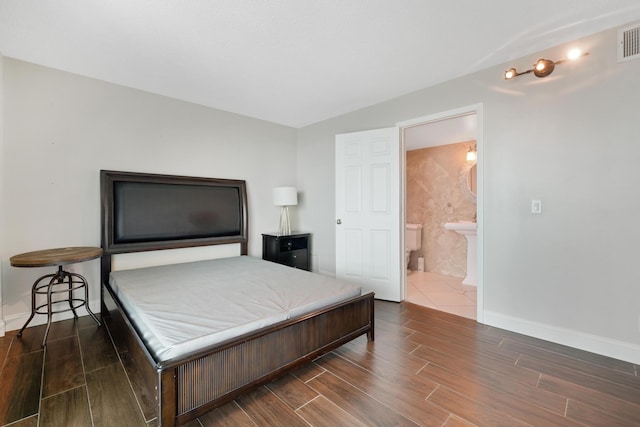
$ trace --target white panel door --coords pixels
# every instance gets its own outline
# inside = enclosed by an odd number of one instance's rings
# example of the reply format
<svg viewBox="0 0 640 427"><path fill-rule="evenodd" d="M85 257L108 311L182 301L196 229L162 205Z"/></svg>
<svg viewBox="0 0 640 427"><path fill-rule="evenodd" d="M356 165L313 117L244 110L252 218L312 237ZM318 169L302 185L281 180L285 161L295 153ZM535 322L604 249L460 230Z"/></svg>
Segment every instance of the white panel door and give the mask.
<svg viewBox="0 0 640 427"><path fill-rule="evenodd" d="M401 301L403 295L401 271L401 264L404 253L400 245L400 233L401 229L400 214L401 203L400 194L400 130L396 127L383 129L336 135L336 272L337 277L362 284L364 292L374 291L378 299L393 301Z"/></svg>

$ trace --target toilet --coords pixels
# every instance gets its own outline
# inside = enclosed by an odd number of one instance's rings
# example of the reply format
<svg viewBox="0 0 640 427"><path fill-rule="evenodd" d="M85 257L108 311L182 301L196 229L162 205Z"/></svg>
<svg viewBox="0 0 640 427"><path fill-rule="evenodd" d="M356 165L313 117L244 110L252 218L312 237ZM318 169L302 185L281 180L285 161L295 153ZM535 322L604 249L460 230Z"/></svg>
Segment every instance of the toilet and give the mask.
<svg viewBox="0 0 640 427"><path fill-rule="evenodd" d="M409 267L410 255L412 251L419 250L421 247L421 236L422 224L418 224L406 223L405 236L405 257L407 268Z"/></svg>

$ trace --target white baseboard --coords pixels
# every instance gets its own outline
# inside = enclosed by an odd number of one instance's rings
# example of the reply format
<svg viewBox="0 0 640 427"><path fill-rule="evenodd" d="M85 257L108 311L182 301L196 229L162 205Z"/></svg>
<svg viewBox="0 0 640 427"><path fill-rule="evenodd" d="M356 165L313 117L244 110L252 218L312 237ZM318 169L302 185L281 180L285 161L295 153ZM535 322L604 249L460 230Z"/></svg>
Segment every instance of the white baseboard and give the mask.
<svg viewBox="0 0 640 427"><path fill-rule="evenodd" d="M27 312L5 317L4 321L0 321L0 327L3 327L7 329L0 329L3 333L0 336L4 335L5 331L19 330L27 320L31 312ZM47 320L47 316L44 314L36 314L27 327L29 327L46 324ZM53 315L52 321L59 321L73 318L73 312L69 311L68 312L58 313ZM99 319L100 309L97 310L93 307L100 307L100 300L94 300L89 302L91 309ZM89 315L84 306L76 309L79 317Z"/></svg>
<svg viewBox="0 0 640 427"><path fill-rule="evenodd" d="M5 323L3 319L0 319L0 337L4 336L6 332L5 325Z"/></svg>
<svg viewBox="0 0 640 427"><path fill-rule="evenodd" d="M593 335L578 331L530 321L485 310L484 313L484 324L564 345L636 364L640 364L640 346L625 342L614 340L604 337Z"/></svg>

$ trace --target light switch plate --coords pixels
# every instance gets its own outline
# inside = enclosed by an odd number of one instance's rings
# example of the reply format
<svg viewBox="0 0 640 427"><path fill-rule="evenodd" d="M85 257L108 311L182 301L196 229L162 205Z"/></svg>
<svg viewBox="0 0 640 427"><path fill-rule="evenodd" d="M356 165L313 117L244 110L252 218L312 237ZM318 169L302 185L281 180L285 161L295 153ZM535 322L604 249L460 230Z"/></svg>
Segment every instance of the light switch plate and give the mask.
<svg viewBox="0 0 640 427"><path fill-rule="evenodd" d="M532 200L531 203L531 212L537 214L541 213L541 200Z"/></svg>

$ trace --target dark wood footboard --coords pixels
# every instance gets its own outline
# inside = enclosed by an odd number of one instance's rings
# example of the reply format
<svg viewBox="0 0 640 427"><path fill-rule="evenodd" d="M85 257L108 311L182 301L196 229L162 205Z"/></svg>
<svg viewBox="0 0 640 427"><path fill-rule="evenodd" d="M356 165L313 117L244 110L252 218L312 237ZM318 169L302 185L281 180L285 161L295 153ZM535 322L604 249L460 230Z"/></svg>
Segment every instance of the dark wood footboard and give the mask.
<svg viewBox="0 0 640 427"><path fill-rule="evenodd" d="M108 286L103 286L103 315L119 320L107 322L118 347L127 351L139 372L140 386L136 393L147 401L157 402L158 426L181 425L216 407L228 402L250 389L270 381L365 333L370 341L374 339L374 298L372 293L351 299L314 312L307 315L271 326L187 355L181 358L159 363L152 358L135 328L129 321Z"/></svg>

